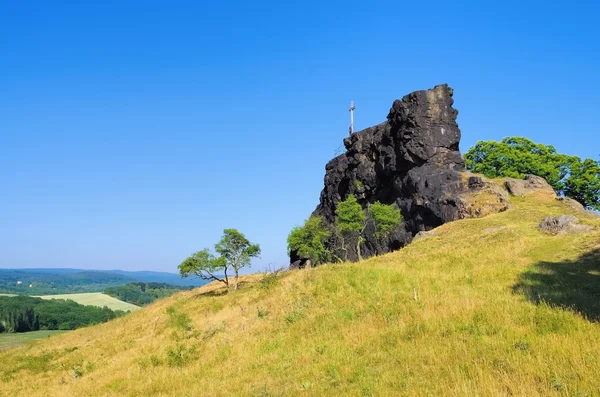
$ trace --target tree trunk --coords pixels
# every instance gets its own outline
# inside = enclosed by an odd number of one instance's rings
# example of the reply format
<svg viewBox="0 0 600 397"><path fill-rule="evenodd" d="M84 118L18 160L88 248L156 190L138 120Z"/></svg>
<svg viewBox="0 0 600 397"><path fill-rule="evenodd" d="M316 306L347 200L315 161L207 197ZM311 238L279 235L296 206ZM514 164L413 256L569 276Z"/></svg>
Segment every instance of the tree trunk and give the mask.
<svg viewBox="0 0 600 397"><path fill-rule="evenodd" d="M238 287L238 271L239 270L235 269L234 287L234 292L236 292Z"/></svg>
<svg viewBox="0 0 600 397"><path fill-rule="evenodd" d="M346 261L348 260L348 256L347 249L345 247L345 241L344 237L341 237L341 248L344 253L344 261Z"/></svg>
<svg viewBox="0 0 600 397"><path fill-rule="evenodd" d="M362 241L361 237L359 236L356 249L357 251L358 260L361 261L362 261L362 258L360 249L360 245Z"/></svg>

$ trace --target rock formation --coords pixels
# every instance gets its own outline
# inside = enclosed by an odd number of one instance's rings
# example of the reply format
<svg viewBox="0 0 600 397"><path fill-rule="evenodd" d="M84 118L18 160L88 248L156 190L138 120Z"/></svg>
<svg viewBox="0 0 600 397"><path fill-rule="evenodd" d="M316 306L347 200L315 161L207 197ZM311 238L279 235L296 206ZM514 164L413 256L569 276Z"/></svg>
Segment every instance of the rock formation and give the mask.
<svg viewBox="0 0 600 397"><path fill-rule="evenodd" d="M580 224L580 220L576 217L572 215L563 215L559 216L554 216L548 217L542 220L538 226L541 230L550 234L559 235L557 234L587 232L593 230L592 226Z"/></svg>
<svg viewBox="0 0 600 397"><path fill-rule="evenodd" d="M346 152L327 163L323 190L320 197L320 202L313 215L320 215L333 230L336 205L353 193L364 209L376 201L386 204L395 204L401 211L404 221L384 242L378 241L374 235L374 227L368 223L363 233L361 253L365 257L398 249L410 242L417 233L432 229L446 222L505 210L509 207L506 191L482 177L465 172L465 165L459 150L460 130L456 122L458 111L453 108L452 88L444 84L428 90L414 92L393 103L385 122L356 133L344 140ZM356 261L357 255L354 248L348 248L342 252L338 239L332 238L328 246L338 257ZM302 259L291 253L292 266L302 266Z"/></svg>
<svg viewBox="0 0 600 397"><path fill-rule="evenodd" d="M543 190L550 194L555 195L554 191L544 178L538 176L532 175L525 175L524 179L504 178L504 186L509 193L514 196L522 197L536 191Z"/></svg>

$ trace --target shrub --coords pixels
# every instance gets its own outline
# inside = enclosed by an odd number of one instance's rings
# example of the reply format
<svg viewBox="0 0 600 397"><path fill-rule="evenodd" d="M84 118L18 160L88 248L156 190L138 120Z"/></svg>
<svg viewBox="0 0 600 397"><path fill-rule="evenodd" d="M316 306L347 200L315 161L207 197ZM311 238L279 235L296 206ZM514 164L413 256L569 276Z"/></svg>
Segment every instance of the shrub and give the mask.
<svg viewBox="0 0 600 397"><path fill-rule="evenodd" d="M312 216L305 221L303 226L293 228L287 238L288 246L288 254L295 250L300 257L309 258L314 265L326 262L332 257L325 245L331 235L331 231L326 228L322 217L318 216Z"/></svg>
<svg viewBox="0 0 600 397"><path fill-rule="evenodd" d="M378 201L369 206L369 213L375 225L375 235L377 239L387 238L393 230L399 226L403 220L400 210L392 204L390 205L382 204Z"/></svg>

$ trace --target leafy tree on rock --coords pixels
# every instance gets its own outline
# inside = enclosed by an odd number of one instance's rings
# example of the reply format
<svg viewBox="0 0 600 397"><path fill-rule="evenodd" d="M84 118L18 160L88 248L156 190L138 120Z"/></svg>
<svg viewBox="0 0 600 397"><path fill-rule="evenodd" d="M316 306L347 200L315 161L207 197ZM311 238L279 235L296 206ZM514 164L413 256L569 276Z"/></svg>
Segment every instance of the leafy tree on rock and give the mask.
<svg viewBox="0 0 600 397"><path fill-rule="evenodd" d="M302 227L294 227L287 237L288 247L288 253L295 250L301 257L310 259L311 263L315 265L326 262L331 259L331 254L327 249L325 245L327 241L331 236L331 232L324 224L323 218L319 216L312 216L307 219Z"/></svg>
<svg viewBox="0 0 600 397"><path fill-rule="evenodd" d="M220 256L216 257L207 249L196 252L182 262L179 266L180 273L182 277L196 276L206 280L215 280L223 283L229 290L230 284L228 271L233 269L234 275L234 279L233 290L236 291L238 286L239 270L250 265L252 258L258 257L261 251L258 244L253 244L241 233L235 229L225 229L223 236L219 242L215 245L215 250ZM218 275L222 272L224 277Z"/></svg>
<svg viewBox="0 0 600 397"><path fill-rule="evenodd" d="M504 138L501 142L489 141L480 141L464 155L468 169L474 172L481 173L491 178L504 177L523 178L527 173L543 177L556 191L562 188L561 182L568 173L569 156L558 154L555 148L549 145L537 144L525 138L519 137Z"/></svg>
<svg viewBox="0 0 600 397"><path fill-rule="evenodd" d="M369 206L369 213L375 225L375 238L380 241L389 237L392 231L396 229L402 222L403 218L399 209L392 204L390 205L383 204L378 201Z"/></svg>
<svg viewBox="0 0 600 397"><path fill-rule="evenodd" d="M534 143L530 140L522 137L504 138L501 142L489 141L480 141L465 154L465 161L468 169L477 173L481 173L490 178L503 177L523 178L527 174L533 174L544 178L558 193L575 199L587 208L600 209L600 167L597 161L590 159L582 161L579 157L559 154L553 146Z"/></svg>
<svg viewBox="0 0 600 397"><path fill-rule="evenodd" d="M342 238L342 248L345 250L346 239L352 238L356 238L356 249L359 260L362 260L360 249L360 245L363 241L362 234L366 224L366 216L360 204L352 193L343 201L339 203L335 211L336 215L335 223Z"/></svg>

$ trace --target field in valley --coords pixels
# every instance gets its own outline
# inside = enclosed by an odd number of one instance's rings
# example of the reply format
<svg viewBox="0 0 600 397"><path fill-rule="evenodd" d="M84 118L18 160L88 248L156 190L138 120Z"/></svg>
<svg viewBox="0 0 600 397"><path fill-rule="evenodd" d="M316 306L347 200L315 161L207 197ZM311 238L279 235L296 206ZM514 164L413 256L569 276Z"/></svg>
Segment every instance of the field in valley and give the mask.
<svg viewBox="0 0 600 397"><path fill-rule="evenodd" d="M34 296L44 299L57 299L72 300L82 305L102 307L107 306L108 308L113 310L130 311L138 310L140 307L120 300L118 299L102 293L82 293L78 294L72 294L50 295ZM17 296L13 294L0 294L0 296Z"/></svg>
<svg viewBox="0 0 600 397"><path fill-rule="evenodd" d="M120 300L102 293L82 293L80 294L48 295L38 296L43 299L62 299L67 300L69 299L83 305L88 305L102 307L106 306L112 310L131 311L139 309L140 307Z"/></svg>

